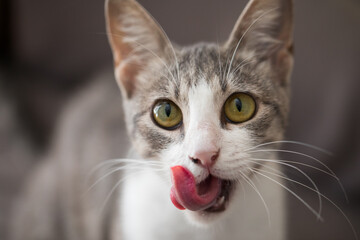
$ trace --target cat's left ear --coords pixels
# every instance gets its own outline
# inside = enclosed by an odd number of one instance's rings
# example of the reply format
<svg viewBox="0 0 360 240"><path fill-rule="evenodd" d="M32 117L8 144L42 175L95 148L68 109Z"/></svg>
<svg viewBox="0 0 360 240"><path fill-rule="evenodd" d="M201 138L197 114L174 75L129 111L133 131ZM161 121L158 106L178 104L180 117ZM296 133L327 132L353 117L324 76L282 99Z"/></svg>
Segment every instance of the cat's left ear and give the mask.
<svg viewBox="0 0 360 240"><path fill-rule="evenodd" d="M139 72L151 62L159 61L159 58L165 57L166 48L169 46L169 41L159 25L155 21L147 11L138 3L134 0L106 0L105 9L107 32L113 54L116 79L124 96L131 98L139 84L137 78Z"/></svg>
<svg viewBox="0 0 360 240"><path fill-rule="evenodd" d="M237 21L235 26L228 40L225 45L226 49L232 53L243 54L245 58L255 58L260 61L269 63L272 72L276 74L281 84L286 84L289 80L293 64L293 0L251 0Z"/></svg>

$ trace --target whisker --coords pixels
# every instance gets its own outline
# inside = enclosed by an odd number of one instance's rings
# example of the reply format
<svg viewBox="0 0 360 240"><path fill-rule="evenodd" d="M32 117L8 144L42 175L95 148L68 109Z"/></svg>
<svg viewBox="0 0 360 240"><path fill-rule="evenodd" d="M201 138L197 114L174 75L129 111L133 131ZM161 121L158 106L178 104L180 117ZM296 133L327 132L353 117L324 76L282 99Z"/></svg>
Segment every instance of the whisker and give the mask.
<svg viewBox="0 0 360 240"><path fill-rule="evenodd" d="M308 186L302 183L286 177L279 175L275 173L270 172L263 170L262 170L259 169L254 171L260 171L276 176L284 179L288 181L293 182L301 186L319 194L326 200L332 204L344 217L348 223L353 233L356 240L358 240L358 237L354 227L350 220L347 216L341 209L340 207L327 197L323 194Z"/></svg>
<svg viewBox="0 0 360 240"><path fill-rule="evenodd" d="M277 162L290 163L307 167L312 169L317 170L326 174L332 177L336 180L339 181L339 179L334 175L329 172L328 172L324 170L311 165L300 162L288 160L268 159L256 158L252 158L252 159L260 161L272 161Z"/></svg>
<svg viewBox="0 0 360 240"><path fill-rule="evenodd" d="M232 56L227 73L226 78L227 80L228 78L235 55L243 39L247 33L257 22L270 13L279 8L274 8L267 11L262 14L252 22L243 34L239 40L232 55Z"/></svg>
<svg viewBox="0 0 360 240"><path fill-rule="evenodd" d="M255 60L251 60L246 62L235 69L234 69L233 73L235 73L240 70L241 70L240 73L241 74L242 73L242 69L247 65L251 63L258 61L254 59Z"/></svg>
<svg viewBox="0 0 360 240"><path fill-rule="evenodd" d="M87 192L91 191L93 188L107 177L116 172L118 172L124 170L130 170L143 169L147 169L140 165L134 164L132 166L128 164L129 165L120 166L122 167L117 167L111 170L99 178L88 188ZM153 167L152 171L161 171L164 169L154 169Z"/></svg>
<svg viewBox="0 0 360 240"><path fill-rule="evenodd" d="M260 175L266 178L282 187L290 193L295 197L309 209L315 216L322 221L323 221L322 217L319 215L317 211L316 211L305 201L294 192L290 189L278 181L277 181L270 177L265 175L258 171L254 169L255 172Z"/></svg>
<svg viewBox="0 0 360 240"><path fill-rule="evenodd" d="M269 226L271 226L271 221L270 212L268 207L263 197L256 186L250 178L245 175L242 171L239 171L240 176L251 186L258 195L260 198L263 204L267 214ZM249 170L251 171L250 167Z"/></svg>
<svg viewBox="0 0 360 240"><path fill-rule="evenodd" d="M119 159L112 159L104 161L98 164L92 169L90 171L87 175L91 176L97 171L107 165L111 165L110 166L117 164L122 164L131 163L129 164L136 163L149 165L150 164L156 165L157 163L160 167L161 166L163 165L159 162L148 160L133 159L127 158L123 158Z"/></svg>
<svg viewBox="0 0 360 240"><path fill-rule="evenodd" d="M226 73L226 69L228 69L228 66L230 57L227 53L227 56L225 68L222 75L222 79L225 81L227 79L225 75Z"/></svg>
<svg viewBox="0 0 360 240"><path fill-rule="evenodd" d="M328 155L333 155L332 153L322 148L318 147L314 145L309 144L297 141L285 140L278 140L280 141L275 141L263 143L245 150L243 151L247 151L255 149L260 147L269 145L273 144L284 143L292 144L304 146L309 148L312 149L319 151Z"/></svg>
<svg viewBox="0 0 360 240"><path fill-rule="evenodd" d="M178 77L178 81L180 81L180 73L179 64L174 47L173 46L173 45L168 36L161 25L158 22L150 13L148 13L152 19L157 25L161 31L162 33L165 37L167 42L171 49L175 60L177 72Z"/></svg>
<svg viewBox="0 0 360 240"><path fill-rule="evenodd" d="M257 177L255 174L251 175L251 176L255 178L257 183L259 184L260 182L259 177L258 179L258 175ZM250 170L253 174L252 168L246 167L249 171Z"/></svg>
<svg viewBox="0 0 360 240"><path fill-rule="evenodd" d="M258 149L260 150L247 151L250 153L267 152L276 152L289 153L306 157L313 160L317 162L321 165L325 167L328 171L338 179L338 178L334 172L325 164L318 159L314 157L307 154L302 153L300 152L288 150L278 149Z"/></svg>
<svg viewBox="0 0 360 240"><path fill-rule="evenodd" d="M128 178L133 175L129 175L125 176L118 181L112 188L109 193L106 197L102 205L101 204L100 212L103 212L104 209L112 194L113 194L117 187L119 187L121 183L128 179Z"/></svg>
<svg viewBox="0 0 360 240"><path fill-rule="evenodd" d="M235 181L239 183L241 187L241 191L243 194L243 201L246 202L246 195L245 197L246 193L245 188L243 184L243 182L238 179L235 179L237 180Z"/></svg>
<svg viewBox="0 0 360 240"><path fill-rule="evenodd" d="M328 166L318 159L310 155L295 151L279 149L262 149L258 150L248 151L249 153L266 152L278 152L289 153L301 156L306 157L315 161L327 169L334 177L337 180L340 187L342 191L347 202L349 202L349 200L347 194L343 185L340 180L337 176Z"/></svg>
<svg viewBox="0 0 360 240"><path fill-rule="evenodd" d="M254 57L258 55L259 54L255 54L251 56L247 58L246 58L237 65L231 73L235 73L242 68L250 63L255 62L258 60L256 59L251 59Z"/></svg>
<svg viewBox="0 0 360 240"><path fill-rule="evenodd" d="M283 171L277 169L269 166L267 165L265 164L267 163L258 163L256 162L256 164L258 164L263 168L267 168L272 170L272 171L277 173L277 174L285 176L285 173L284 175ZM259 169L261 168L257 168L255 169ZM251 161L254 162L255 162L255 161Z"/></svg>
<svg viewBox="0 0 360 240"><path fill-rule="evenodd" d="M100 212L104 212L103 211L107 203L112 195L116 189L116 188L120 186L121 183L136 175L140 173L144 173L150 170L151 169L142 169L141 171L133 172L130 174L126 175L119 180L112 188L109 193L106 197L102 205L101 204Z"/></svg>
<svg viewBox="0 0 360 240"><path fill-rule="evenodd" d="M299 172L308 179L317 191L319 192L319 190L317 186L314 181L310 178L308 174L307 174L303 171L297 167L287 163L279 162L278 162L274 160L260 160L263 161L275 163L282 164L280 165L287 166L296 170ZM321 216L322 210L322 200L320 195L318 193L319 205L318 216ZM252 158L253 159L248 161L258 164L257 163L259 162L257 160ZM255 161L252 161L253 160Z"/></svg>

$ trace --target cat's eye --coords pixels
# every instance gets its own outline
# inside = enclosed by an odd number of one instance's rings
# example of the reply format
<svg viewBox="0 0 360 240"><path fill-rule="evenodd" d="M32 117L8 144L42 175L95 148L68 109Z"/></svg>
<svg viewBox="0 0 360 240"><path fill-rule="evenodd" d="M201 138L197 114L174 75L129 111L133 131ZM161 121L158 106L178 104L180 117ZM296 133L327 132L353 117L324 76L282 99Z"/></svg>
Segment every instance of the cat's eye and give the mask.
<svg viewBox="0 0 360 240"><path fill-rule="evenodd" d="M155 121L159 126L168 130L172 130L176 128L181 125L182 119L182 115L181 111L178 106L169 100L164 100L157 103L156 103L153 109L153 118Z"/></svg>
<svg viewBox="0 0 360 240"><path fill-rule="evenodd" d="M241 123L247 121L252 118L254 114L256 109L256 105L255 101L250 95L243 93L238 93L231 95L226 101L224 107L224 111L226 119L230 122L235 123Z"/></svg>

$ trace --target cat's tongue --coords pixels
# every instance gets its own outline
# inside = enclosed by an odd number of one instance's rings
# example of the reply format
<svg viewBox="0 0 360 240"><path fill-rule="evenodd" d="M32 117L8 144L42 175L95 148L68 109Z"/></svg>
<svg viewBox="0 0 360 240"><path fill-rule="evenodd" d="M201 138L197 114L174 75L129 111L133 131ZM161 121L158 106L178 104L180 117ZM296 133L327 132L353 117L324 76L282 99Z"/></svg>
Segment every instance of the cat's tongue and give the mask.
<svg viewBox="0 0 360 240"><path fill-rule="evenodd" d="M192 173L187 169L181 166L175 166L171 168L171 174L173 186L172 185L170 196L173 203L176 207L182 210L186 209L194 211L203 210L209 207L214 204L221 191L221 180L213 176L209 177L201 183L197 185L194 177Z"/></svg>

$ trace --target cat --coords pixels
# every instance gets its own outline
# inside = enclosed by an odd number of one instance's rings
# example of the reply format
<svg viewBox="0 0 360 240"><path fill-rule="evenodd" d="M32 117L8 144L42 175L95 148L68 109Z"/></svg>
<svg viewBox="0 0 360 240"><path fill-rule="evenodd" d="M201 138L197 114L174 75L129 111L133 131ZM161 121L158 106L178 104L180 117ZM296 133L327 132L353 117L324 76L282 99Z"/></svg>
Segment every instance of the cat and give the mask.
<svg viewBox="0 0 360 240"><path fill-rule="evenodd" d="M221 46L210 43L201 43L186 47L173 46L161 27L141 5L134 0L106 0L105 9L108 35L114 59L115 80L121 91L121 97L114 82L106 81L110 76L102 76L78 96L64 114L52 151L28 181L27 191L18 206L14 227L14 239L109 239L113 240L122 239L285 239L286 235L284 188L281 178L281 168L273 159L277 158L276 151L268 151L262 147L271 146L272 150L278 148L284 134L289 110L290 80L293 64L293 8L291 0L251 0L239 18L227 41ZM127 158L120 158L129 150ZM84 180L89 176L92 184Z"/></svg>

